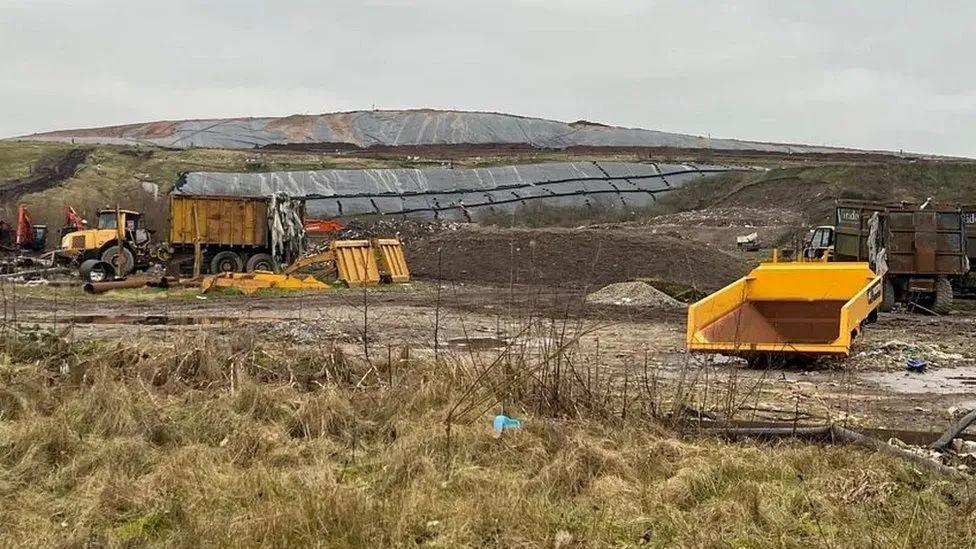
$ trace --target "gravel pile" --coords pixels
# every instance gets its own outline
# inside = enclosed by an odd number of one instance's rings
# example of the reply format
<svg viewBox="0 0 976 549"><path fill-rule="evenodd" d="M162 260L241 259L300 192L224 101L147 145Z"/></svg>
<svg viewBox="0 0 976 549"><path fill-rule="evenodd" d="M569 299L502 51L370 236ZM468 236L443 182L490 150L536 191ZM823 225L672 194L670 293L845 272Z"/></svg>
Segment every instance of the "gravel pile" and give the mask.
<svg viewBox="0 0 976 549"><path fill-rule="evenodd" d="M611 284L599 290L588 295L586 299L588 303L636 306L644 306L676 309L686 307L684 304L644 282L635 281Z"/></svg>

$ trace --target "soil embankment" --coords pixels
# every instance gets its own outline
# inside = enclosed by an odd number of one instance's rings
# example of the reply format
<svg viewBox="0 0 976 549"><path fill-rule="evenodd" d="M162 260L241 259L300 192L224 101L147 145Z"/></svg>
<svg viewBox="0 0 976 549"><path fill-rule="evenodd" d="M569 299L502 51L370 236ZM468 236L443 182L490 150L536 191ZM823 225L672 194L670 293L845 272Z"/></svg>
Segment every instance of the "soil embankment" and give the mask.
<svg viewBox="0 0 976 549"><path fill-rule="evenodd" d="M583 287L591 287L641 278L655 278L682 282L703 289L715 289L735 280L747 270L749 261L702 242L651 233L644 228L596 229L502 229L462 225L458 230L441 232L408 247L411 270L416 276L461 281Z"/></svg>

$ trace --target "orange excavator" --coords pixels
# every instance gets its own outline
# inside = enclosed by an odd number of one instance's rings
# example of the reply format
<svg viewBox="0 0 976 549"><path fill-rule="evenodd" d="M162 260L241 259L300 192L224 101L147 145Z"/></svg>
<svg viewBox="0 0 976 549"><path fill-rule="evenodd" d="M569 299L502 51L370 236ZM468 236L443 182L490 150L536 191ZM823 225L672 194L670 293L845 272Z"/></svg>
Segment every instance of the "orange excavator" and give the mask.
<svg viewBox="0 0 976 549"><path fill-rule="evenodd" d="M340 221L329 219L306 219L304 225L306 232L311 233L328 233L339 232L345 227Z"/></svg>
<svg viewBox="0 0 976 549"><path fill-rule="evenodd" d="M25 204L18 204L16 225L12 227L4 221L0 220L0 248L9 252L18 251L44 251L48 232L48 226L44 224L35 224L29 211ZM61 229L62 233L85 229L87 222L70 206L66 206L65 215L65 226Z"/></svg>
<svg viewBox="0 0 976 549"><path fill-rule="evenodd" d="M2 240L2 247L8 251L42 251L45 245L48 229L47 225L39 224L34 224L25 204L18 205L16 226L12 229L4 222L0 220L0 240Z"/></svg>

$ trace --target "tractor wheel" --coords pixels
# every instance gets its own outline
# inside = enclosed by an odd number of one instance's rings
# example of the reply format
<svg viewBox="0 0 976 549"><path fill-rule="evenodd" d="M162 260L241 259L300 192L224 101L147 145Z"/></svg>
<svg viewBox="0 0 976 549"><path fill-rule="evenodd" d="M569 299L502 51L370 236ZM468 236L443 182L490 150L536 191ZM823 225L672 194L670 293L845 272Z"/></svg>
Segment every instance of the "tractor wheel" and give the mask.
<svg viewBox="0 0 976 549"><path fill-rule="evenodd" d="M241 272L243 269L243 262L239 254L232 251L220 251L212 259L210 263L210 274L217 274L227 272Z"/></svg>
<svg viewBox="0 0 976 549"><path fill-rule="evenodd" d="M101 256L101 261L110 264L114 270L117 277L124 277L134 270L135 263L134 257L131 250L125 247L121 247L121 254L119 254L119 247L113 245L105 250Z"/></svg>
<svg viewBox="0 0 976 549"><path fill-rule="evenodd" d="M935 296L932 307L933 311L941 315L947 314L951 311L953 302L953 290L950 282L945 276L941 276L936 279L935 290Z"/></svg>
<svg viewBox="0 0 976 549"><path fill-rule="evenodd" d="M891 280L885 277L883 289L883 298L879 308L881 312L891 312L894 308L896 301L895 287Z"/></svg>
<svg viewBox="0 0 976 549"><path fill-rule="evenodd" d="M262 271L274 271L274 262L272 258L269 254L261 253L257 253L249 258L246 265L247 272Z"/></svg>
<svg viewBox="0 0 976 549"><path fill-rule="evenodd" d="M111 264L97 259L90 259L83 262L79 268L79 275L82 280L87 283L94 283L108 281L114 278L114 270Z"/></svg>

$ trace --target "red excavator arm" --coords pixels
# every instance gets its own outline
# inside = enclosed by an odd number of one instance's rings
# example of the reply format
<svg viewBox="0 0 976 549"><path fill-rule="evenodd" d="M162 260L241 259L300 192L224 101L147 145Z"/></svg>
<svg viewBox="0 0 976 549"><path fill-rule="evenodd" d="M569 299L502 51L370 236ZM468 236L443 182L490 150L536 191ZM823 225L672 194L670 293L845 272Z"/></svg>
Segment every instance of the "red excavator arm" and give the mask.
<svg viewBox="0 0 976 549"><path fill-rule="evenodd" d="M15 243L18 248L34 241L34 230L32 220L25 204L19 204L17 212L17 223L15 237Z"/></svg>
<svg viewBox="0 0 976 549"><path fill-rule="evenodd" d="M85 226L83 218L70 206L66 206L65 215L65 220L66 226L74 226L76 230L80 231L85 230Z"/></svg>
<svg viewBox="0 0 976 549"><path fill-rule="evenodd" d="M340 221L327 219L305 219L305 230L310 233L328 233L341 231L345 226Z"/></svg>

